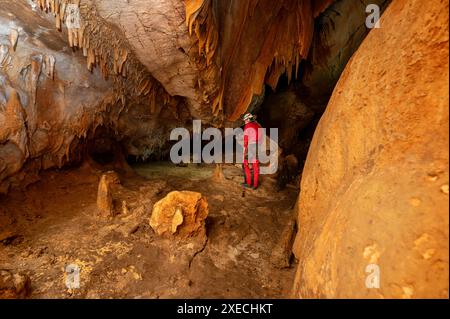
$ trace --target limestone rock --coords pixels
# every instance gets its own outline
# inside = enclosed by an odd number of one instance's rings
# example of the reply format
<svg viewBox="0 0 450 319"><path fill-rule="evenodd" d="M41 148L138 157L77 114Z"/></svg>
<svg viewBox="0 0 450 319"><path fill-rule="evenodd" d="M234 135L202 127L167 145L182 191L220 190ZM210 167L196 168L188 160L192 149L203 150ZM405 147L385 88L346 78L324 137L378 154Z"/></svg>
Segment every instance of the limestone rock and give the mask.
<svg viewBox="0 0 450 319"><path fill-rule="evenodd" d="M164 198L156 203L153 208L152 214L150 220L150 225L157 234L168 237L182 239L186 239L192 237L206 237L205 224L205 220L209 212L207 200L200 193L187 191L175 191L170 193Z"/></svg>
<svg viewBox="0 0 450 319"><path fill-rule="evenodd" d="M30 278L24 274L14 273L8 270L0 270L0 299L22 299L27 297L30 293L31 289L31 285Z"/></svg>
<svg viewBox="0 0 450 319"><path fill-rule="evenodd" d="M299 262L294 289L294 296L308 298L448 298L449 216L448 196L440 191L441 186L448 183L449 159L448 155L449 135L448 2L436 0L428 1L425 14L422 0L393 0L381 18L381 28L372 30L347 65L315 133L303 173L298 209L298 221L299 229L294 246L294 252ZM380 289L367 288L365 282L370 273L365 271L374 262L380 269Z"/></svg>
<svg viewBox="0 0 450 319"><path fill-rule="evenodd" d="M120 180L115 172L108 172L105 174L103 174L100 180L98 188L97 201L97 207L101 216L106 216L110 217L114 216L114 208L112 192L111 185L116 183L120 183Z"/></svg>

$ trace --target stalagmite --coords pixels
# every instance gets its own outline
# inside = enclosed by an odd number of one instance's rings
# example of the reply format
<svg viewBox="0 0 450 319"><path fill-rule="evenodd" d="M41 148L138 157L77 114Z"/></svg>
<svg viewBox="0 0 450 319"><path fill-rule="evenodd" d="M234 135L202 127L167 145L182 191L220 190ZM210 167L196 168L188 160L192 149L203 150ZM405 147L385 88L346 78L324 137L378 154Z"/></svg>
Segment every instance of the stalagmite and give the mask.
<svg viewBox="0 0 450 319"><path fill-rule="evenodd" d="M103 175L100 180L98 188L97 203L97 207L99 211L99 215L105 217L112 217L114 212L113 207L113 200L110 187L110 183L107 176Z"/></svg>
<svg viewBox="0 0 450 319"><path fill-rule="evenodd" d="M45 73L49 78L54 79L54 73L55 61L56 61L54 56L50 55L46 55L44 58L44 63Z"/></svg>
<svg viewBox="0 0 450 319"><path fill-rule="evenodd" d="M19 35L19 32L15 29L11 29L10 36L10 42L12 50L15 51L16 49L17 44Z"/></svg>
<svg viewBox="0 0 450 319"><path fill-rule="evenodd" d="M213 174L212 179L217 182L220 182L225 180L225 177L223 171L223 164L216 164L216 167Z"/></svg>

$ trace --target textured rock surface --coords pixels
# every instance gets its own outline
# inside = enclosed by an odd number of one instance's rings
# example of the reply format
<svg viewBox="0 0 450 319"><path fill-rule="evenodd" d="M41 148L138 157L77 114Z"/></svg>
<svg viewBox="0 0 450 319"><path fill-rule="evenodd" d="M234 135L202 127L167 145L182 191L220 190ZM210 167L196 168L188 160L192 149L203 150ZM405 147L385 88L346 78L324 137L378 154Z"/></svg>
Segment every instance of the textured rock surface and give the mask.
<svg viewBox="0 0 450 319"><path fill-rule="evenodd" d="M299 230L293 250L299 262L294 291L296 297L333 297L418 298L429 297L448 298L448 217L448 134L448 1L430 0L424 12L422 0L394 0L381 19L382 29L373 29L350 61L340 79L313 139L302 178L298 220ZM381 289L366 289L366 265L375 263L380 267Z"/></svg>
<svg viewBox="0 0 450 319"><path fill-rule="evenodd" d="M205 220L208 214L208 204L205 198L199 193L187 191L175 191L170 193L164 198L155 204L153 208L150 220L150 225L157 234L170 237L175 237L181 239L185 239L191 237L197 237L201 238L206 236L205 225Z"/></svg>
<svg viewBox="0 0 450 319"><path fill-rule="evenodd" d="M295 68L307 56L314 30L314 19L332 2L331 0L313 1L308 0L294 1L251 0L247 1L179 0L149 1L141 0L126 3L97 0L91 2L95 4L100 15L121 29L130 43L140 60L171 95L177 95L187 98L191 114L195 117L214 122L213 115L227 119L236 120L249 106L254 95L260 95L265 82L275 87L281 74L288 73L291 79Z"/></svg>
<svg viewBox="0 0 450 319"><path fill-rule="evenodd" d="M0 269L0 299L20 299L25 298L29 295L31 291L31 287L30 278L24 274L14 273L8 270Z"/></svg>
<svg viewBox="0 0 450 319"><path fill-rule="evenodd" d="M182 102L177 98L170 97L130 52L122 69L128 74L115 74L118 68L113 58L116 49L112 44L126 46L126 41L121 38L121 33L113 33L111 26L92 17L92 10L81 8L91 29L97 27L96 39L87 30L85 37L91 39L88 57L83 57L83 51L70 48L67 38L67 28L58 33L53 14L42 11L38 8L33 9L27 1L0 1L0 44L1 48L0 85L0 193L6 193L11 186L24 186L36 180L36 173L43 169L57 167L83 160L87 142L94 143L99 131L109 136L111 143L120 142L124 151L128 154L143 158L166 151L170 129L185 124L184 120L190 117ZM93 66L88 64L91 57L95 61ZM11 38L16 40L12 46Z"/></svg>
<svg viewBox="0 0 450 319"><path fill-rule="evenodd" d="M85 66L84 60L74 55L66 46L65 41L49 22L35 14L25 2L7 2L3 1L0 5L0 43L8 45L11 30L18 30L18 38L15 51L9 49L9 59L0 69L0 193L7 191L10 185L20 184L24 178L24 174L19 174L27 160L29 171L61 166L70 158L77 160L73 153L78 140L83 138L91 126L102 121L95 115L102 111L102 101L111 93L110 82L102 80L99 72L89 73ZM52 57L57 61L50 78L46 61ZM33 26L42 31L36 33Z"/></svg>
<svg viewBox="0 0 450 319"><path fill-rule="evenodd" d="M100 215L106 217L110 217L114 216L114 204L112 190L112 185L116 185L120 184L120 180L116 172L111 171L106 173L101 176L98 188L97 199L97 206ZM122 203L125 207L123 210L126 211L126 205Z"/></svg>
<svg viewBox="0 0 450 319"><path fill-rule="evenodd" d="M99 14L108 21L115 24L122 30L140 61L146 66L151 73L164 87L170 95L186 97L189 103L191 114L197 117L207 118L211 117L211 109L208 97L216 94L216 82L218 78L217 67L211 69L206 73L194 39L190 37L185 21L185 2L180 0L141 0L128 2L96 0L94 2L98 9Z"/></svg>
<svg viewBox="0 0 450 319"><path fill-rule="evenodd" d="M315 22L315 30L303 77L302 77L298 92L302 97L303 102L316 111L322 112L325 108L328 102L332 92L341 74L349 59L359 46L367 34L369 30L365 25L367 15L366 8L369 4L375 4L379 6L382 12L390 1L386 0L366 0L362 1L346 0L335 1Z"/></svg>

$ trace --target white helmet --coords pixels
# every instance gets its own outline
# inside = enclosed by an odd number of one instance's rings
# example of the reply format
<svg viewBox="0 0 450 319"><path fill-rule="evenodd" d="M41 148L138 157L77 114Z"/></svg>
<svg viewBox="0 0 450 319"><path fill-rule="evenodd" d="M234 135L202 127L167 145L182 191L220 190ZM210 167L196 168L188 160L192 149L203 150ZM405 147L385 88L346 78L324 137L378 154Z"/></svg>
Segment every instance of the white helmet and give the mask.
<svg viewBox="0 0 450 319"><path fill-rule="evenodd" d="M243 120L246 121L250 121L255 120L255 116L250 113L248 113L244 115Z"/></svg>

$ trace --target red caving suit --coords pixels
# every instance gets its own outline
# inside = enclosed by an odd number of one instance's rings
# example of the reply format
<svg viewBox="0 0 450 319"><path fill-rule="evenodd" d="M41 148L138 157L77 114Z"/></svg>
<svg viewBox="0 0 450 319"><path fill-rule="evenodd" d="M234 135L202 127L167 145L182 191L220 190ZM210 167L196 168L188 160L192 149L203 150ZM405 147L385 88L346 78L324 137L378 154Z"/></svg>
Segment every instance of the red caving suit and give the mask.
<svg viewBox="0 0 450 319"><path fill-rule="evenodd" d="M259 134L258 129L262 127L256 122L254 121L249 123L244 126L244 161L245 183L250 186L257 188L259 180L259 163L256 150L259 143L262 137ZM252 164L253 172L253 184L252 181L252 176L249 164L250 163ZM249 145L251 145L251 148L249 152Z"/></svg>

